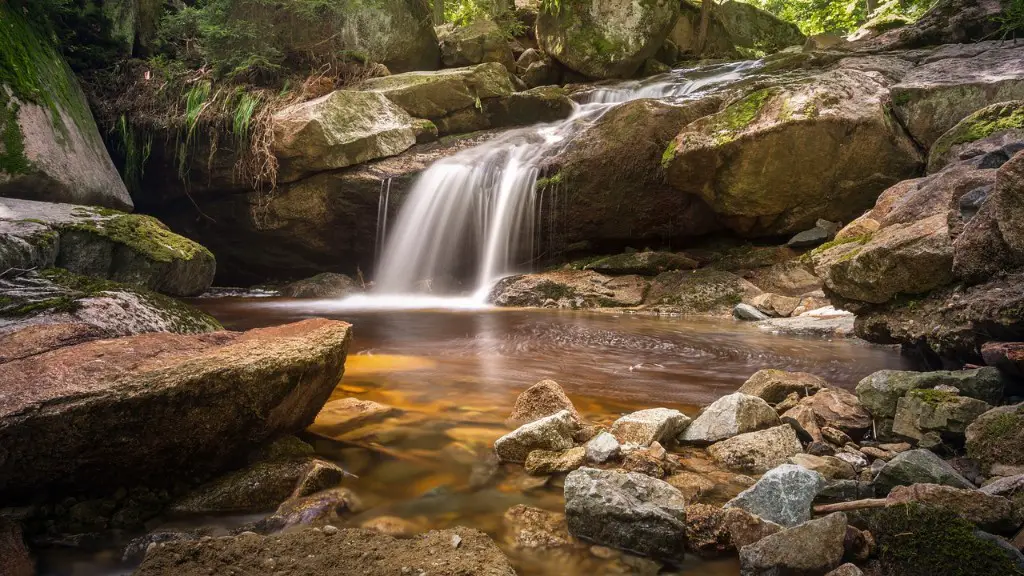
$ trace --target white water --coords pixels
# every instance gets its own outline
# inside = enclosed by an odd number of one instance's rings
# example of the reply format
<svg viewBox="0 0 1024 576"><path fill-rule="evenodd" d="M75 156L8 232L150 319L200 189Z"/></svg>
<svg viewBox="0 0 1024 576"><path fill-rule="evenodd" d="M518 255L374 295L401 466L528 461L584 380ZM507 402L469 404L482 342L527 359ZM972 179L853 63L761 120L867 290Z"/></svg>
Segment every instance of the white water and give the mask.
<svg viewBox="0 0 1024 576"><path fill-rule="evenodd" d="M700 71L679 70L642 80L623 82L594 89L586 94L585 103L575 105L573 113L566 120L508 131L490 141L436 162L419 176L400 211L389 235L386 216L391 184L382 182L377 243L385 242L379 256L374 293L347 298L339 305L357 308L477 308L485 306L488 292L495 281L518 270L528 269L535 252L541 203L535 190L542 162L560 153L572 139L620 103L643 98L674 100L694 98L711 88L740 79L748 71L760 65L756 62L742 62ZM471 271L475 279L470 295L459 297L437 296L451 291L447 284ZM464 269L468 261L472 266L468 271Z"/></svg>

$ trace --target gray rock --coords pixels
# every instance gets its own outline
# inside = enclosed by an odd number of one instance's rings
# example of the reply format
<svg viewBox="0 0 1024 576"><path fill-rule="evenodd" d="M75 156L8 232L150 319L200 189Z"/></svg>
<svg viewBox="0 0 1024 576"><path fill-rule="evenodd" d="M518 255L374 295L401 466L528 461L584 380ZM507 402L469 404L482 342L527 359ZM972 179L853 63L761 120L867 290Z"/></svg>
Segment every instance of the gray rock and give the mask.
<svg viewBox="0 0 1024 576"><path fill-rule="evenodd" d="M817 456L809 454L799 454L790 458L789 463L803 467L820 473L826 480L845 479L852 479L856 476L856 472L852 464L834 456Z"/></svg>
<svg viewBox="0 0 1024 576"><path fill-rule="evenodd" d="M525 469L528 474L540 476L557 473L565 473L578 468L584 464L586 455L584 447L580 446L559 452L554 452L543 450L535 450L530 452L524 465Z"/></svg>
<svg viewBox="0 0 1024 576"><path fill-rule="evenodd" d="M782 425L770 429L742 434L714 444L707 449L712 459L731 470L755 474L763 473L786 462L788 458L803 451L801 444L793 428L788 425Z"/></svg>
<svg viewBox="0 0 1024 576"><path fill-rule="evenodd" d="M956 387L962 396L973 398L992 404L998 404L1002 398L1005 385L997 369L988 367L973 370L918 372L887 370L876 372L861 380L856 387L856 393L861 402L875 419L895 417L898 400L914 389L929 389L944 385Z"/></svg>
<svg viewBox="0 0 1024 576"><path fill-rule="evenodd" d="M637 473L581 468L569 474L565 480L564 494L569 532L574 536L594 543L677 563L683 560L686 545L685 532L686 526L685 499L679 491L666 482Z"/></svg>
<svg viewBox="0 0 1024 576"><path fill-rule="evenodd" d="M786 245L791 248L811 248L822 244L830 240L829 230L816 226L815 227L801 232L795 235L788 241ZM833 236L836 231L832 231Z"/></svg>
<svg viewBox="0 0 1024 576"><path fill-rule="evenodd" d="M850 464L858 471L868 466L869 463L865 456L858 452L847 452L841 451L836 453L836 457Z"/></svg>
<svg viewBox="0 0 1024 576"><path fill-rule="evenodd" d="M742 303L735 306L733 310L733 316L740 320L751 321L759 321L768 320L770 316L768 316L753 306L743 303Z"/></svg>
<svg viewBox="0 0 1024 576"><path fill-rule="evenodd" d="M586 444L586 461L595 464L602 464L619 456L621 451L621 447L619 443L612 434L605 432L601 432Z"/></svg>
<svg viewBox="0 0 1024 576"><path fill-rule="evenodd" d="M741 434L777 426L781 424L778 414L768 403L758 397L740 393L733 393L718 399L706 408L687 428L680 437L682 441L698 443L712 443Z"/></svg>
<svg viewBox="0 0 1024 576"><path fill-rule="evenodd" d="M579 425L568 410L563 410L554 414L524 425L495 441L494 449L501 461L524 463L530 452L536 450L561 451L573 448L573 433L578 429Z"/></svg>
<svg viewBox="0 0 1024 576"><path fill-rule="evenodd" d="M855 565L851 563L846 563L825 575L826 576L863 576L863 571Z"/></svg>
<svg viewBox="0 0 1024 576"><path fill-rule="evenodd" d="M850 501L875 497L875 492L873 484L856 480L836 480L826 483L825 487L819 492L816 502L837 502Z"/></svg>
<svg viewBox="0 0 1024 576"><path fill-rule="evenodd" d="M678 411L665 408L655 408L635 412L622 417L615 421L611 428L611 433L620 443L647 446L654 442L666 443L672 440L688 426L691 419Z"/></svg>
<svg viewBox="0 0 1024 576"><path fill-rule="evenodd" d="M931 390L913 390L898 401L892 430L894 434L920 442L930 433L936 433L944 440L963 439L968 425L991 408L989 404L983 401L958 395L954 392L944 392L937 389Z"/></svg>
<svg viewBox="0 0 1024 576"><path fill-rule="evenodd" d="M825 478L819 473L797 465L784 464L767 472L754 486L744 491L725 505L726 508L736 507L783 526L792 527L811 519L811 505L820 490L824 488L826 483Z"/></svg>
<svg viewBox="0 0 1024 576"><path fill-rule="evenodd" d="M848 522L844 513L836 513L766 537L760 541L740 550L741 576L773 576L783 574L822 574L839 566L844 553L844 543Z"/></svg>
<svg viewBox="0 0 1024 576"><path fill-rule="evenodd" d="M922 449L918 449L905 452L898 455L885 465L875 478L876 491L881 495L888 494L893 487L917 484L937 484L966 489L975 489L974 485L967 480L948 464L932 452Z"/></svg>
<svg viewBox="0 0 1024 576"><path fill-rule="evenodd" d="M785 400L788 395L794 393L801 397L812 395L828 385L825 381L812 374L801 372L790 372L774 369L763 369L753 374L737 391L738 392L759 397L771 404L776 404Z"/></svg>
<svg viewBox="0 0 1024 576"><path fill-rule="evenodd" d="M986 494L998 496L1011 497L1024 489L1024 474L1000 478L982 487L980 491Z"/></svg>

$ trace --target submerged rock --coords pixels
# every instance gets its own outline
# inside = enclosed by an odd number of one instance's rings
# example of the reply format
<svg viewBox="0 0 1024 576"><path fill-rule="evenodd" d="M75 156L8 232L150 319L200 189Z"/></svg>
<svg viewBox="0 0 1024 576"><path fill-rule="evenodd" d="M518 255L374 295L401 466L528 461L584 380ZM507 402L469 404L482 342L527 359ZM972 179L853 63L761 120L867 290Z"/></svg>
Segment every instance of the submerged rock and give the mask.
<svg viewBox="0 0 1024 576"><path fill-rule="evenodd" d="M664 408L655 408L635 412L622 417L615 421L612 426L610 432L622 444L635 444L641 446L650 446L653 442L666 443L671 441L691 423L690 418L676 410Z"/></svg>
<svg viewBox="0 0 1024 576"><path fill-rule="evenodd" d="M811 519L811 506L816 496L825 486L825 478L817 472L794 464L784 464L769 471L752 487L744 491L725 505L726 508L739 508L766 520L788 527L792 527Z"/></svg>
<svg viewBox="0 0 1024 576"><path fill-rule="evenodd" d="M573 448L573 433L580 426L569 410L562 410L556 413L526 424L496 440L494 445L495 451L502 461L524 463L529 455L533 450L561 451Z"/></svg>
<svg viewBox="0 0 1024 576"><path fill-rule="evenodd" d="M681 441L704 443L712 443L744 433L772 427L781 424L778 414L768 403L758 397L740 393L735 393L723 397L708 406L687 428L680 437Z"/></svg>
<svg viewBox="0 0 1024 576"><path fill-rule="evenodd" d="M398 409L372 401L352 397L331 401L325 404L318 413L310 430L326 436L337 436L373 423L382 421L399 413Z"/></svg>
<svg viewBox="0 0 1024 576"><path fill-rule="evenodd" d="M343 522L353 515L363 511L363 506L357 495L347 488L333 488L305 496L296 496L284 502L269 516L255 523L254 528L260 533L272 533L299 526L322 526L337 522Z"/></svg>
<svg viewBox="0 0 1024 576"><path fill-rule="evenodd" d="M461 527L447 530L432 531L406 539L397 539L376 531L361 529L306 529L273 536L244 535L220 538L199 542L173 542L157 545L148 555L134 576L178 576L182 574L221 573L233 570L253 574L265 574L269 566L286 565L291 572L297 574L334 574L340 576L388 576L405 573L451 574L489 576L514 576L515 572L508 560L490 538L481 531Z"/></svg>
<svg viewBox="0 0 1024 576"><path fill-rule="evenodd" d="M756 543L745 547L740 550L741 573L745 576L768 576L776 574L823 574L839 566L842 561L847 527L846 514L836 513L768 536Z"/></svg>
<svg viewBox="0 0 1024 576"><path fill-rule="evenodd" d="M206 290L212 283L216 265L213 254L201 245L172 232L163 224L151 216L123 213L108 209L0 198L0 263L13 268L25 269L59 267L78 274L108 279L176 296L193 296Z"/></svg>
<svg viewBox="0 0 1024 576"><path fill-rule="evenodd" d="M741 434L711 445L708 449L709 455L718 463L732 470L755 474L764 473L786 462L788 458L803 451L802 446L793 428L787 424L764 430Z"/></svg>
<svg viewBox="0 0 1024 576"><path fill-rule="evenodd" d="M503 522L507 530L511 545L517 549L524 550L544 550L565 547L573 545L572 538L568 531L565 515L520 504L507 510L503 517Z"/></svg>
<svg viewBox="0 0 1024 576"><path fill-rule="evenodd" d="M672 562L680 562L685 555L686 503L681 493L669 484L642 474L583 468L569 474L565 481L566 516L570 533L579 538L600 544Z"/></svg>
<svg viewBox="0 0 1024 576"><path fill-rule="evenodd" d="M48 486L73 486L77 489L109 488L110 470L118 470L119 481L167 483L174 479L220 471L253 447L308 427L340 379L350 336L348 323L316 319L242 333L221 332L191 336L157 333L83 343L0 364L0 387L9 392L0 403L0 441L7 456L0 465L0 490L11 495L34 492Z"/></svg>

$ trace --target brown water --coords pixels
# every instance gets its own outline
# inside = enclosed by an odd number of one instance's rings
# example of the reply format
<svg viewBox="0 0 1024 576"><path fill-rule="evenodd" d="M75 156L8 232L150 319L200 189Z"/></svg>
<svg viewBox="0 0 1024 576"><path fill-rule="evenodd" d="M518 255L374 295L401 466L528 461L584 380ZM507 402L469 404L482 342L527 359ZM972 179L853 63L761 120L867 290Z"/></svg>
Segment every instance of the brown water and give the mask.
<svg viewBox="0 0 1024 576"><path fill-rule="evenodd" d="M624 412L659 406L677 408L692 415L699 406L731 392L759 368L773 368L813 372L836 386L852 388L859 379L876 370L909 367L894 349L870 346L855 340L805 338L771 335L750 325L726 319L662 318L642 315L531 310L338 312L311 302L226 298L195 301L230 329L245 329L289 322L313 316L330 316L353 323L354 336L344 377L332 399L352 396L393 406L402 412L392 418L339 435L327 417L319 418L306 437L320 453L358 477L347 483L361 498L364 511L350 521L353 526L380 516L399 517L421 530L462 525L479 528L492 535L513 560L520 575L566 576L588 574L644 573L631 558L599 558L586 547L545 553L515 550L503 525L503 513L515 504L524 503L559 512L564 508L558 479L539 486L516 466L497 467L487 464L493 441L509 430L502 424L520 391L539 380L550 377L561 384L585 419L608 424ZM43 565L48 573L78 576L127 573L131 568L117 565L114 552L98 556L56 555ZM691 575L734 575L739 572L735 560L702 561L695 558L675 573ZM707 467L697 456L686 455L682 466L701 473ZM222 526L236 525L249 518L217 519ZM719 501L741 489L741 485L712 498Z"/></svg>

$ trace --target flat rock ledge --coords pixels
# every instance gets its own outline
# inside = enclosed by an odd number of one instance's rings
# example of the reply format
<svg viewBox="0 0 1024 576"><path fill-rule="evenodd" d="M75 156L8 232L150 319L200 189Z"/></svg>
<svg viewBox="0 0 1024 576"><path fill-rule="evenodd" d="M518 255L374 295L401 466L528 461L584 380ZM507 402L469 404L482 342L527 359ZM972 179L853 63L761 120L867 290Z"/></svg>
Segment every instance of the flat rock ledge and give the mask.
<svg viewBox="0 0 1024 576"><path fill-rule="evenodd" d="M271 574L317 576L391 576L403 574L429 574L433 576L515 576L515 572L508 560L488 536L477 530L459 527L454 529L433 531L407 539L397 539L373 530L359 529L339 529L329 526L273 536L244 535L197 541L180 541L152 546L134 576L187 576L203 574Z"/></svg>
<svg viewBox="0 0 1024 576"><path fill-rule="evenodd" d="M292 324L240 333L223 331L196 335L153 333L59 347L59 340L38 349L36 354L0 363L0 493L16 497L51 487L108 488L112 475L125 485L132 482L165 484L177 478L202 477L231 468L248 450L286 434L297 433L310 425L341 377L351 333L349 323L313 318Z"/></svg>

